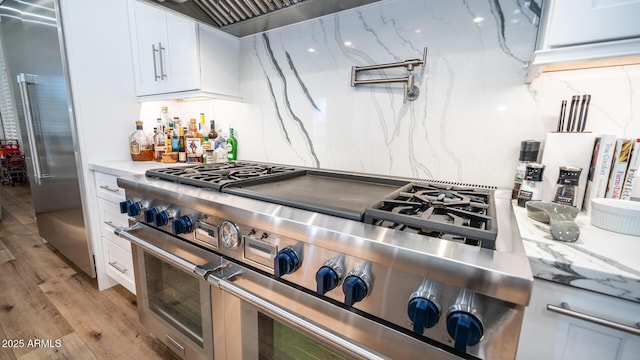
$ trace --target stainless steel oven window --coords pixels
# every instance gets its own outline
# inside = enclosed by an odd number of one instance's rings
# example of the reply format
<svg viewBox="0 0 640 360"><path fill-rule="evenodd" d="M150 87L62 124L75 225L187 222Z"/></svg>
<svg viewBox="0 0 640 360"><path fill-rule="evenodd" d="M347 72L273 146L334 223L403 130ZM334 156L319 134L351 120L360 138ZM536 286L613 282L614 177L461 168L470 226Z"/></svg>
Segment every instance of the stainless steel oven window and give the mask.
<svg viewBox="0 0 640 360"><path fill-rule="evenodd" d="M348 356L328 347L288 326L279 322L260 312L257 312L258 322L258 347L259 359L269 360L271 359L294 360L300 359L319 360L339 360L350 359Z"/></svg>
<svg viewBox="0 0 640 360"><path fill-rule="evenodd" d="M144 259L146 274L146 285L148 296L149 310L164 320L199 346L203 348L203 333L200 294L200 283L198 279L175 267L145 252Z"/></svg>
<svg viewBox="0 0 640 360"><path fill-rule="evenodd" d="M258 308L235 296L226 293L224 297L224 312L226 339L226 359L263 360L296 360L300 359L319 360L331 360L358 359L342 352L330 343L324 342L278 320L263 312Z"/></svg>

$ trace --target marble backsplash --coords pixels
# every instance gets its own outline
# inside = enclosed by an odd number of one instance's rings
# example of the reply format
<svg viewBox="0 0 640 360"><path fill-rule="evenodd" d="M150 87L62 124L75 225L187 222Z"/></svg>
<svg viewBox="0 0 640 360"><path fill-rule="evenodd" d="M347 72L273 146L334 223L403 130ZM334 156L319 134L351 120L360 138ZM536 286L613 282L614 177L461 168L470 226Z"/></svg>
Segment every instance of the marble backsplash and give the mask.
<svg viewBox="0 0 640 360"><path fill-rule="evenodd" d="M531 13L517 0L491 1L387 0L375 4L241 39L243 103L219 101L173 103L168 105L184 117L195 117L202 111L225 128L230 125L236 129L241 159L479 184L511 188L521 139L544 140L546 133L555 130L561 100L580 94L592 94L587 131L625 136L640 136L640 100L635 88L640 87L640 65L545 73L529 84L524 83L527 62L533 50L536 32ZM402 85L350 87L351 67L402 61L421 57L424 47L428 48L427 66L414 70L421 95L414 101L403 104ZM160 104L144 103L141 112L154 118ZM403 71L386 71L384 76L405 76Z"/></svg>

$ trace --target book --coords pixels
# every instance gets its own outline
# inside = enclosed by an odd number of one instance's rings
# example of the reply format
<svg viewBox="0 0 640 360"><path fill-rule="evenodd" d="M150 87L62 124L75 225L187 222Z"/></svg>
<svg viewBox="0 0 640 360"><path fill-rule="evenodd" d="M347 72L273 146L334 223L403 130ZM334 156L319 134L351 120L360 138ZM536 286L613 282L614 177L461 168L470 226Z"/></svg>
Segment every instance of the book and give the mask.
<svg viewBox="0 0 640 360"><path fill-rule="evenodd" d="M616 135L601 135L595 139L593 149L591 161L589 168L584 200L582 204L582 210L590 214L591 199L606 197L605 196L615 149L616 139Z"/></svg>
<svg viewBox="0 0 640 360"><path fill-rule="evenodd" d="M606 198L619 199L621 194L630 158L632 147L634 143L634 139L621 138L616 140L616 148L608 184L607 187Z"/></svg>
<svg viewBox="0 0 640 360"><path fill-rule="evenodd" d="M640 187L640 178L637 173L638 173L640 166L640 138L636 139L632 149L627 171L625 178L621 195L622 200L632 200L632 193L637 200L635 201L640 201L640 195L637 194L640 193L640 189L637 188Z"/></svg>

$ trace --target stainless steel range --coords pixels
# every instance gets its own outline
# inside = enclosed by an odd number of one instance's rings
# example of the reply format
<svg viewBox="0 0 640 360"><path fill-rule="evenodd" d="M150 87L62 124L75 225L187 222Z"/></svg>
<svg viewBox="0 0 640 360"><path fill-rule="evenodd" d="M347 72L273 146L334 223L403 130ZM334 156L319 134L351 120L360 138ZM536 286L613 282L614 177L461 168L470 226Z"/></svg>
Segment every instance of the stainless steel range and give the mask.
<svg viewBox="0 0 640 360"><path fill-rule="evenodd" d="M524 308L529 302L533 278L510 207L510 192L502 198L493 189L428 181L253 162L236 162L228 164L188 165L146 171L146 177L119 178L118 184L126 190L127 200L120 209L130 215L132 228L116 230L141 252L149 252L211 284L213 299L223 293L277 322L349 358L477 358L492 359L515 358ZM233 300L212 300L213 332L211 344L202 357L261 358L279 348L306 348L298 343L277 343L274 329L263 342L262 322L231 314L249 313L229 305ZM264 343L272 344L267 352Z"/></svg>

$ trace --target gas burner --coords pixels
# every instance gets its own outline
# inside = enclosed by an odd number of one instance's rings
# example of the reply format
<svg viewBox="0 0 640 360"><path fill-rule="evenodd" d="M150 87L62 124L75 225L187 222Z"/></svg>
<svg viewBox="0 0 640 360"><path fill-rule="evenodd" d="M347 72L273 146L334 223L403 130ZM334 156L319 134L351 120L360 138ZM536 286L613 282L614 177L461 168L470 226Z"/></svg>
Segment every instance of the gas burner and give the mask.
<svg viewBox="0 0 640 360"><path fill-rule="evenodd" d="M401 231L416 233L422 235L441 238L449 240L482 247L495 248L495 241L497 234L495 214L492 191L466 187L449 185L425 183L411 183L365 211L365 222Z"/></svg>

